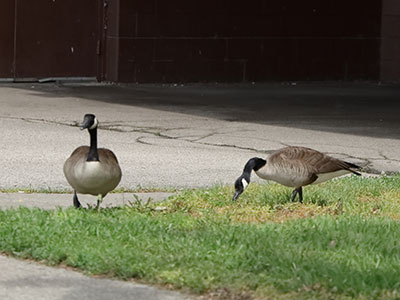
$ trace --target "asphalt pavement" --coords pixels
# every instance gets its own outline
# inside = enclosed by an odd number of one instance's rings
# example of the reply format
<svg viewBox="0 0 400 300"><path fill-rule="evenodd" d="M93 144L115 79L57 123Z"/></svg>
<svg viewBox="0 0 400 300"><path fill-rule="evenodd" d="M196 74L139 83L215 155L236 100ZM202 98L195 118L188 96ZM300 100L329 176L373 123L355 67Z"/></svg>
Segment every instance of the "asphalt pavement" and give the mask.
<svg viewBox="0 0 400 300"><path fill-rule="evenodd" d="M1 268L0 277L0 299L5 300L80 300L87 299L92 300L123 300L132 299L139 300L143 299L148 300L180 300L189 299L192 297L176 292L149 286L133 282L127 282L102 278L98 278L86 276L80 273L59 267L55 268L28 261L24 261L4 256L0 256L0 264Z"/></svg>
<svg viewBox="0 0 400 300"><path fill-rule="evenodd" d="M264 156L273 150L289 145L307 146L364 166L364 172L379 174L399 172L400 166L400 87L367 83L307 83L223 85L219 84L195 85L120 85L89 83L34 83L0 84L0 166L0 188L6 193L0 193L0 207L4 209L23 205L51 209L58 206L64 207L72 205L72 194L40 194L10 193L14 191L32 189L38 191L61 191L72 192L63 175L62 164L75 148L89 143L89 133L77 129L85 113L94 113L99 119L98 145L114 150L119 160L123 176L119 187L127 189L163 190L212 186L216 184L233 184L249 157ZM132 283L87 277L74 271L44 266L0 256L0 299L111 299L151 299L182 299L188 296L179 293L161 290ZM104 206L125 205L134 197L132 193L106 195ZM140 199L152 198L156 201L169 197L169 193L141 194ZM96 203L93 196L81 196L86 203Z"/></svg>
<svg viewBox="0 0 400 300"><path fill-rule="evenodd" d="M368 172L397 172L400 168L399 151L400 123L400 87L369 85L348 86L334 85L253 85L223 86L219 85L167 86L136 85L120 86L100 84L14 84L0 86L1 165L2 169L0 176L1 188L27 188L65 190L70 189L62 172L62 164L75 148L89 143L89 134L77 128L85 113L95 113L100 121L98 137L99 147L107 147L115 152L120 162L123 174L120 187L129 188L199 187L219 184L232 184L250 157L264 155L270 151L288 145L307 146L363 165Z"/></svg>

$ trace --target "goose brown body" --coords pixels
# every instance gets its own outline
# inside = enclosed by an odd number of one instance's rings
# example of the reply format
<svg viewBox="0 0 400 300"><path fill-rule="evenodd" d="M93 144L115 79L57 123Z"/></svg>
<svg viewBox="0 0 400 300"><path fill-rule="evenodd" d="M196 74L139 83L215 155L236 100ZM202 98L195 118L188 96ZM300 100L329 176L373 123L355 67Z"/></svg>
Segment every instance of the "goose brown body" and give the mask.
<svg viewBox="0 0 400 300"><path fill-rule="evenodd" d="M358 169L359 167L353 164L332 157L310 148L302 147L292 147L294 146L280 149L270 155L267 159L267 163L255 173L263 179L272 180L286 186L298 188L299 187L323 182L335 177L341 176L348 173L353 173L359 175L359 173L351 169Z"/></svg>
<svg viewBox="0 0 400 300"><path fill-rule="evenodd" d="M307 185L320 183L336 177L350 173L362 175L355 170L360 169L360 167L352 163L337 159L316 150L310 148L289 146L275 151L265 159L255 157L249 160L245 166L242 174L235 182L235 192L233 200L238 198L250 182L250 176L253 169L260 178L274 181L286 186L295 188L292 195L292 201L299 193L299 199L302 203L302 187Z"/></svg>
<svg viewBox="0 0 400 300"><path fill-rule="evenodd" d="M70 157L66 161L63 168L66 179L76 192L84 194L89 194L97 196L100 194L104 197L109 192L116 188L120 181L122 175L117 158L113 152L104 148L98 148L98 161L87 161L87 157L90 149L88 146L81 146L74 150Z"/></svg>

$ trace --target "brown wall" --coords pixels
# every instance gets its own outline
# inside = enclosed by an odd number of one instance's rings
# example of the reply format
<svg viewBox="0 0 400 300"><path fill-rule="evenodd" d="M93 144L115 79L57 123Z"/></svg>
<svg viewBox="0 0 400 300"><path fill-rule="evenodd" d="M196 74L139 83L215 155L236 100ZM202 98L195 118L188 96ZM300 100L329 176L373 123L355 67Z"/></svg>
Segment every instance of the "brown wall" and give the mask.
<svg viewBox="0 0 400 300"><path fill-rule="evenodd" d="M100 0L87 0L83 2L79 0L60 1L38 0L5 0L1 2L0 17L0 78L11 78L15 80L35 80L45 77L95 77L98 72L98 50L100 6Z"/></svg>
<svg viewBox="0 0 400 300"><path fill-rule="evenodd" d="M14 31L15 11L15 7L14 0L3 0L1 4L0 15L0 78L11 78L13 77L14 37Z"/></svg>
<svg viewBox="0 0 400 300"><path fill-rule="evenodd" d="M382 26L381 35L382 39L381 48L381 80L387 82L400 82L400 0L383 0L382 17Z"/></svg>
<svg viewBox="0 0 400 300"><path fill-rule="evenodd" d="M303 0L249 0L245 1L231 0L135 0L109 0L108 15L106 80L129 82L179 82L222 81L239 82L244 81L299 80L378 80L380 75L381 0Z"/></svg>
<svg viewBox="0 0 400 300"><path fill-rule="evenodd" d="M40 78L50 76L54 77L61 76L67 77L80 76L96 76L97 70L97 59L96 55L98 23L98 18L97 14L98 6L97 0L87 0L82 3L78 0L71 1L27 0L17 0L17 22L16 33L15 78L36 77Z"/></svg>

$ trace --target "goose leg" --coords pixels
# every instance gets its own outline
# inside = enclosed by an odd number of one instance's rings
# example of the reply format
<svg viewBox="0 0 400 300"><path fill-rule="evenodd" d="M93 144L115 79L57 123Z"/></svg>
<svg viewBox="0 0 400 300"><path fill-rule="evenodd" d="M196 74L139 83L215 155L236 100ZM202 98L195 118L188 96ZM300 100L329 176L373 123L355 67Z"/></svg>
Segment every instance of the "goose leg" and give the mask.
<svg viewBox="0 0 400 300"><path fill-rule="evenodd" d="M295 199L298 192L297 189L294 189L292 193L291 200L293 203Z"/></svg>
<svg viewBox="0 0 400 300"><path fill-rule="evenodd" d="M295 199L297 194L299 194L299 202L301 203L303 202L302 187L301 187L294 189L292 193L291 199L292 203Z"/></svg>
<svg viewBox="0 0 400 300"><path fill-rule="evenodd" d="M98 197L97 204L96 208L99 213L100 211L100 206L102 202L103 198L101 194L99 194Z"/></svg>
<svg viewBox="0 0 400 300"><path fill-rule="evenodd" d="M75 208L81 208L81 205L78 199L76 191L74 191L73 202Z"/></svg>
<svg viewBox="0 0 400 300"><path fill-rule="evenodd" d="M299 198L299 202L302 203L303 203L303 198L302 187L299 187L298 190Z"/></svg>

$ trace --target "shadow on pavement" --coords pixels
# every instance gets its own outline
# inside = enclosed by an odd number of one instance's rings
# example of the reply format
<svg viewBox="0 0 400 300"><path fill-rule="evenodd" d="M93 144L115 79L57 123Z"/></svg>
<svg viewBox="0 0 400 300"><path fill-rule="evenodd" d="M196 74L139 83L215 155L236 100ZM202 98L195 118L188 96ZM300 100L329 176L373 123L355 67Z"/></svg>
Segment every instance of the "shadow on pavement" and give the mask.
<svg viewBox="0 0 400 300"><path fill-rule="evenodd" d="M286 84L203 84L181 85L174 84L164 85L141 85L137 84L119 85L88 83L41 84L8 84L8 87L29 89L34 85L36 94L40 90L43 96L52 97L78 97L103 102L136 106L208 117L234 122L249 122L299 128L385 138L400 138L400 86L382 85L370 83L308 83Z"/></svg>

